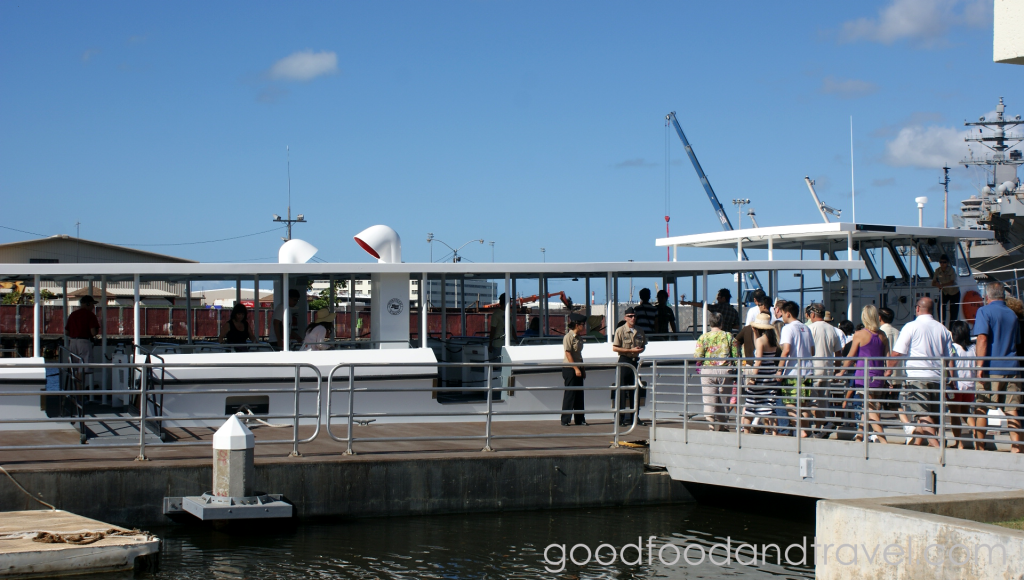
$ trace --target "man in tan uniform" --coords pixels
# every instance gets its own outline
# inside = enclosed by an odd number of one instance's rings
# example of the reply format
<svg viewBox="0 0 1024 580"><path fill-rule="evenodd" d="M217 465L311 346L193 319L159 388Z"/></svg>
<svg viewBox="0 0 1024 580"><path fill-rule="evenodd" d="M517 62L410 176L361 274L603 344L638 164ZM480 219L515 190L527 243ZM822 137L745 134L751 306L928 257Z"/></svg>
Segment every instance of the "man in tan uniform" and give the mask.
<svg viewBox="0 0 1024 580"><path fill-rule="evenodd" d="M613 351L619 354L618 363L627 363L631 368L620 368L619 386L624 387L631 387L638 382L634 370L639 366L639 356L646 348L647 340L643 330L637 326L634 310L630 307L625 310L624 317L626 322L615 331L612 346ZM634 400L632 387L628 391L623 388L620 392L619 409L632 408ZM633 414L620 414L620 426L632 426ZM643 389L638 389L639 398L644 398ZM612 395L613 401L615 396L613 391Z"/></svg>
<svg viewBox="0 0 1024 580"><path fill-rule="evenodd" d="M583 363L582 352L586 330L586 316L574 312L569 318L569 328L563 339L564 363ZM563 396L562 411L582 411L584 407L584 390L566 388ZM582 387L586 374L583 365L563 367L562 372L565 387ZM575 413L575 425L587 426L584 413ZM569 413L565 413L561 415L561 426L569 426L573 415Z"/></svg>
<svg viewBox="0 0 1024 580"><path fill-rule="evenodd" d="M961 293L957 283L957 274L951 266L948 256L944 254L940 258L939 262L940 266L934 272L932 286L940 289L940 297L938 313L940 320L947 328L951 326L952 321L959 319L959 313Z"/></svg>

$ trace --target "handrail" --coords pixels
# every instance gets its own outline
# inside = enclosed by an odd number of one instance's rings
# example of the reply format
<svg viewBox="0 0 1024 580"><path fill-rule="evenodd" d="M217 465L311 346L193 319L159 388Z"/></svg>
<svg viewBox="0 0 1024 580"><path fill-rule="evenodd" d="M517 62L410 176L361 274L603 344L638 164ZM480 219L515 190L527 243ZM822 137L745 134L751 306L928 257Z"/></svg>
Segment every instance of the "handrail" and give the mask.
<svg viewBox="0 0 1024 580"><path fill-rule="evenodd" d="M639 421L638 398L630 408L620 409L618 404L623 390L637 392L641 386L638 372L633 385L621 385L619 381L621 373L616 371L614 384L610 386L583 386L579 387L551 386L522 387L508 385L495 388L492 381L494 369L510 369L509 376L515 373L513 369L548 370L560 372L565 367L583 366L585 370L634 369L631 365L624 363L536 363L530 362L428 363L409 362L383 365L379 363L342 363L335 365L327 375L327 393L326 432L335 441L346 443L346 454L353 454L354 442L422 441L480 439L484 441L484 451L490 451L492 439L518 439L548 437L613 437L612 447L619 446L621 436L631 433ZM356 368L390 368L463 368L470 367L486 369L487 379L483 387L460 387L461 392L486 392L485 411L453 411L398 413L356 413L355 398L358 393L406 392L444 392L446 387L355 388ZM409 437L354 437L353 432L354 424L360 419L376 419L388 417L482 417L485 431L480 435ZM584 391L614 392L614 409L554 410L496 411L493 406L495 391L518 392L564 391L568 388ZM611 414L613 418L613 432L494 435L491 430L494 417L510 416L584 414L595 414ZM347 411L343 413L333 413L333 393L346 393ZM346 418L346 434L343 438L332 431L332 419ZM341 369L347 369L347 388L334 388L334 378ZM622 414L633 415L632 423L626 431L620 431L619 418Z"/></svg>
<svg viewBox="0 0 1024 580"><path fill-rule="evenodd" d="M225 419L224 415L203 416L185 415L166 416L161 412L153 416L147 416L149 388L148 379L154 368L190 368L197 369L218 368L295 368L294 383L290 388L252 388L248 387L207 389L163 389L160 395L254 394L277 392L294 393L294 405L291 414L260 415L259 418L293 419L293 433L291 439L257 440L257 444L263 445L288 443L292 444L292 455L298 455L298 444L312 442L320 432L322 377L320 369L310 363L195 363L191 362L173 363L132 362L128 363L46 363L16 364L0 362L0 369L9 368L21 370L36 368L57 368L73 370L89 368L128 369L140 375L139 388L117 389L106 389L101 392L105 395L137 395L141 399L137 416L120 416L115 420L139 424L139 439L137 443L103 443L104 448L139 447L138 460L146 460L146 422L157 422L161 425L166 421L208 421ZM81 395L81 391L70 390L48 391L31 390L27 391L3 390L0 394L0 405L4 396L42 395L46 396ZM47 418L1 418L0 424L51 423L69 423L68 417L49 417ZM21 450L80 449L82 445L55 445L0 446L0 451ZM300 407L300 396L316 392L316 414L302 414ZM299 424L302 419L315 419L316 426L312 435L304 439L299 439ZM316 388L301 388L301 370L309 368L316 375ZM84 435L85 423L94 422L110 422L110 417L85 418L84 409L78 421ZM196 442L163 442L162 446L210 445L208 441ZM83 438L82 444L87 444L87 440Z"/></svg>
<svg viewBox="0 0 1024 580"><path fill-rule="evenodd" d="M757 430L795 436L798 452L804 438L852 437L862 441L865 458L869 456L869 442L893 437L911 439L916 444L938 449L937 461L944 465L947 444L968 447L995 444L991 431L1009 434L1010 440L999 440L1024 450L1024 433L1018 417L1024 414L1024 404L993 396L982 402L977 395L988 397L994 393L991 383L1018 385L1024 390L1024 357L860 357L794 358L797 379L804 387L787 386L771 381L785 377L755 374L754 358L725 359L724 368L732 369L725 386L736 391L731 396L706 392L700 377L699 358L657 359L652 384L652 440L658 439L658 429L683 427L683 443L689 443L688 429L705 424L709 429L735 431L737 446L741 446L743 436ZM866 381L855 372L868 367L894 376L873 375ZM694 404L705 406L702 400L694 401L693 396L710 397L711 403L700 412L692 410ZM933 371L936 376L906 376ZM994 418L1001 425L997 428L986 424ZM979 368L980 361L989 361L990 367ZM760 415L764 420L759 426L753 422ZM746 401L755 400L753 413ZM763 382L750 384L755 377Z"/></svg>

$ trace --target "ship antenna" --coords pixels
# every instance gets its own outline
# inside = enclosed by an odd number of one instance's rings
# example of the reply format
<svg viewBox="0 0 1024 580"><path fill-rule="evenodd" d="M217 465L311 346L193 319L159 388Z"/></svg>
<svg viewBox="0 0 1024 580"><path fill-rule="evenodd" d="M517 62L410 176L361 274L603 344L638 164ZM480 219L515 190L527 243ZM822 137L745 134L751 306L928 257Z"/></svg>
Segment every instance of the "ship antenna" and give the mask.
<svg viewBox="0 0 1024 580"><path fill-rule="evenodd" d="M944 210L943 223L943 227L948 229L948 186L950 182L949 173L950 168L947 163L943 165L944 177L939 183L944 186L944 197L943 206Z"/></svg>
<svg viewBox="0 0 1024 580"><path fill-rule="evenodd" d="M855 186L854 188L854 160L853 137L853 119L851 114L850 121L851 166L851 191L852 213L852 222L856 224Z"/></svg>

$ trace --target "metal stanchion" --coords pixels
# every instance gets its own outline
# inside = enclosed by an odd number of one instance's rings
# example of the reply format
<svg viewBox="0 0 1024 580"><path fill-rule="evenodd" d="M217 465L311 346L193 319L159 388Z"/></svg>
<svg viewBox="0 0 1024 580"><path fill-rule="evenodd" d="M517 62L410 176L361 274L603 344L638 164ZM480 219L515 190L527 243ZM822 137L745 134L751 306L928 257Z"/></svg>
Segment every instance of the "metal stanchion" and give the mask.
<svg viewBox="0 0 1024 580"><path fill-rule="evenodd" d="M353 455L353 422L354 402L354 366L349 365L348 390L348 402L347 425L347 448L345 452L346 455Z"/></svg>
<svg viewBox="0 0 1024 580"><path fill-rule="evenodd" d="M293 448L289 456L292 457L297 457L302 455L298 452L299 427L299 401L300 395L299 391L300 385L300 369L299 365L295 365L294 370L294 414L293 435Z"/></svg>
<svg viewBox="0 0 1024 580"><path fill-rule="evenodd" d="M487 452L493 451L490 445L492 432L493 390L491 382L492 378L493 367L488 363L486 374L487 413L485 419L485 445L482 451Z"/></svg>

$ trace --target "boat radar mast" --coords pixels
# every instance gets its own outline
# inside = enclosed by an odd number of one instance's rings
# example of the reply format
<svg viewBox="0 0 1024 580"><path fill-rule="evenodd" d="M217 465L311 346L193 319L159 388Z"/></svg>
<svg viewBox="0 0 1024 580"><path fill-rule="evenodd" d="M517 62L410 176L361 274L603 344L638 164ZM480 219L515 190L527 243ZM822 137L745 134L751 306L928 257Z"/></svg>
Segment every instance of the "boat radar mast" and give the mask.
<svg viewBox="0 0 1024 580"><path fill-rule="evenodd" d="M987 186L992 189L983 193L990 193L1002 184L1010 182L1017 186L1017 169L1024 161L1020 150L1009 150L1023 141L1024 136L1017 134L1008 134L1007 130L1023 124L1021 116L1017 115L1012 119L1004 117L1005 107L1001 96L996 111L995 118L990 120L983 116L976 122L965 122L964 126L979 127L977 134L972 131L964 141L977 142L992 150L993 154L978 159L972 155L960 162L967 168L972 165L981 167L986 170ZM985 133L986 129L992 133Z"/></svg>

